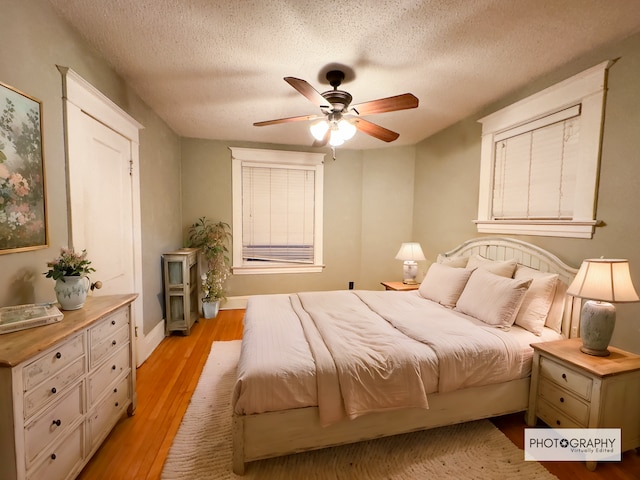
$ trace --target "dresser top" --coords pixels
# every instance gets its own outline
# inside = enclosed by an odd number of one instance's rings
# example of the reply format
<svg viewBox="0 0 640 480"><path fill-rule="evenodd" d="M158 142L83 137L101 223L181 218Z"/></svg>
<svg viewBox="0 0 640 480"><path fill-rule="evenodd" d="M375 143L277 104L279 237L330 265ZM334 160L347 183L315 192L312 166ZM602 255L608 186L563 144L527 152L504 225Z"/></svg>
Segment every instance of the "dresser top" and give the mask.
<svg viewBox="0 0 640 480"><path fill-rule="evenodd" d="M0 335L0 367L13 367L47 349L56 343L63 340L116 310L132 302L137 298L138 294L124 294L126 295L88 296L82 309L71 311L63 311L64 318L59 322Z"/></svg>
<svg viewBox="0 0 640 480"><path fill-rule="evenodd" d="M636 370L640 370L640 355L624 351L615 347L608 346L611 355L604 357L593 356L581 352L579 348L582 344L582 340L579 338L530 344L534 349L561 360L568 362L593 374L602 377L620 374Z"/></svg>

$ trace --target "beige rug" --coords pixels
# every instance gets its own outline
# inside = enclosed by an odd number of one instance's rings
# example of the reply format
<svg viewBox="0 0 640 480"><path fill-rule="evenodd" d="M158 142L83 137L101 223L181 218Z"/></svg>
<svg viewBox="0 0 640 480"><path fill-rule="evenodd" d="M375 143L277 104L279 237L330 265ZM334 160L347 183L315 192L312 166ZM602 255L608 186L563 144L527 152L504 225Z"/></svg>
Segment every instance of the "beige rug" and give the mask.
<svg viewBox="0 0 640 480"><path fill-rule="evenodd" d="M206 479L347 479L351 480L424 479L453 479L504 480L514 478L521 480L548 480L557 478L536 462L525 462L523 453L489 421L484 420L343 446L250 463L244 477L235 476L231 469L232 448L231 439L231 409L230 400L240 348L240 341L214 342L210 355L164 466L162 478L167 480Z"/></svg>

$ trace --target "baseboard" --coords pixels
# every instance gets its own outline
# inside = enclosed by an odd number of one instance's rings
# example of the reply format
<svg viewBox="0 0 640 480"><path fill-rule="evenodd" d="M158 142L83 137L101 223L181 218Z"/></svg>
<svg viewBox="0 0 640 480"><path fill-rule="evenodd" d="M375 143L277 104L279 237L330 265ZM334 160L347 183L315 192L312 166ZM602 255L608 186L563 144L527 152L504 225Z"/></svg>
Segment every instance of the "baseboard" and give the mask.
<svg viewBox="0 0 640 480"><path fill-rule="evenodd" d="M250 296L235 296L233 297L227 297L226 301L221 305L220 309L222 310L241 309L245 309L247 305L247 301Z"/></svg>
<svg viewBox="0 0 640 480"><path fill-rule="evenodd" d="M165 336L165 323L164 319L159 322L156 325L148 334L138 338L137 345L137 367L140 367L158 346L161 343Z"/></svg>

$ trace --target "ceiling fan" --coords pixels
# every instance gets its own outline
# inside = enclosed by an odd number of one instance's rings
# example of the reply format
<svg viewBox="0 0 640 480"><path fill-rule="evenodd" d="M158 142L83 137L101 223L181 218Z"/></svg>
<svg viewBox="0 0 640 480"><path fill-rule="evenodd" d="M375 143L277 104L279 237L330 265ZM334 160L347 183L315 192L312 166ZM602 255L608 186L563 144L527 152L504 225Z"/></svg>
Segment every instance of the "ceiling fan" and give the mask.
<svg viewBox="0 0 640 480"><path fill-rule="evenodd" d="M338 89L345 77L344 71L338 70L329 70L325 76L333 89L320 93L304 80L292 77L284 77L285 81L321 109L322 115L308 115L284 118L253 123L255 127L300 121L320 120L311 125L310 129L315 139L313 147L321 147L328 143L333 147L340 145L354 135L357 130L386 142L392 142L398 138L399 134L362 118L361 116L395 111L416 108L419 102L418 98L409 93L351 105L352 95L345 91Z"/></svg>

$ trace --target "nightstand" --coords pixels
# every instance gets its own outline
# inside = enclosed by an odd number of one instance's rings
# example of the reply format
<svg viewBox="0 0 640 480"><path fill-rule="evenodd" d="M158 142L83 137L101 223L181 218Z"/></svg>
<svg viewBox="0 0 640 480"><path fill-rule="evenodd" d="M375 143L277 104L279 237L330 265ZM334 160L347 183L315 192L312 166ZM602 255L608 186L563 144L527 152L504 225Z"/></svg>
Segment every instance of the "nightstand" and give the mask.
<svg viewBox="0 0 640 480"><path fill-rule="evenodd" d="M416 290L419 288L420 284L405 284L400 281L396 281L392 282L380 282L385 288L385 290L403 291L407 291Z"/></svg>
<svg viewBox="0 0 640 480"><path fill-rule="evenodd" d="M640 409L637 402L640 397L640 356L609 346L610 355L606 357L591 356L581 352L578 348L583 344L580 338L531 344L534 350L529 403L526 419L527 426L535 426L538 418L553 428L621 428L622 452L635 448L640 447ZM587 462L587 469L595 470L596 462Z"/></svg>

